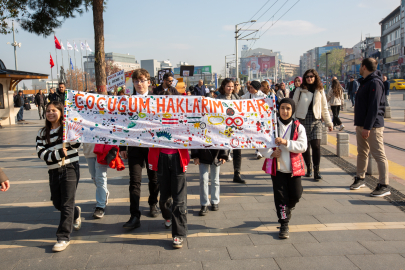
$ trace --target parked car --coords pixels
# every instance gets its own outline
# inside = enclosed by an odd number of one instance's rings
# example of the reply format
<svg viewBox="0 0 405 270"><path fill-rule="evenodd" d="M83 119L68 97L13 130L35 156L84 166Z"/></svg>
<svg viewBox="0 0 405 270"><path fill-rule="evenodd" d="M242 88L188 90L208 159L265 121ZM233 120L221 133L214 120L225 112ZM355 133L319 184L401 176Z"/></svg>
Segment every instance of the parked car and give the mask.
<svg viewBox="0 0 405 270"><path fill-rule="evenodd" d="M390 80L389 81L390 85L390 89L393 90L401 89L405 89L405 80L403 79L392 79Z"/></svg>

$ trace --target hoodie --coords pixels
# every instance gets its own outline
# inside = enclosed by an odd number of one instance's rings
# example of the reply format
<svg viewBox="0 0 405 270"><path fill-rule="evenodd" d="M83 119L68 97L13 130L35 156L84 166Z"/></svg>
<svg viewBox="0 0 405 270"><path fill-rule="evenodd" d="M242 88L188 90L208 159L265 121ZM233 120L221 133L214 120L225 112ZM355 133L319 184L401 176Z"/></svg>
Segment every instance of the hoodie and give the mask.
<svg viewBox="0 0 405 270"><path fill-rule="evenodd" d="M377 128L384 127L385 101L385 93L382 79L382 75L380 71L376 70L365 78L358 79L360 85L355 98L355 112L354 125L362 127L367 130L371 130L373 128Z"/></svg>

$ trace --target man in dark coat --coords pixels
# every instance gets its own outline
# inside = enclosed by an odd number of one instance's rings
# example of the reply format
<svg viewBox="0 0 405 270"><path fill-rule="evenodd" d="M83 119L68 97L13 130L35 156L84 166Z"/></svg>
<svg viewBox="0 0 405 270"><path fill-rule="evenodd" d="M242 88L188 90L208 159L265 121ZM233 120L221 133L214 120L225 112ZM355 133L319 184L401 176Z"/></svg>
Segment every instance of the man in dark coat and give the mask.
<svg viewBox="0 0 405 270"><path fill-rule="evenodd" d="M390 106L389 101L390 84L390 82L388 81L386 76L383 76L383 84L385 89L386 103L386 107L389 107Z"/></svg>
<svg viewBox="0 0 405 270"><path fill-rule="evenodd" d="M348 94L350 99L352 103L352 107L354 107L355 103L355 96L359 87L359 83L356 80L355 81L353 76L351 76L350 79L350 81L347 86Z"/></svg>
<svg viewBox="0 0 405 270"><path fill-rule="evenodd" d="M163 83L154 89L153 95L180 95L177 90L177 89L172 86L173 80L173 75L170 73L166 73L163 77Z"/></svg>
<svg viewBox="0 0 405 270"><path fill-rule="evenodd" d="M24 102L25 104L24 100L23 91L19 90L21 91L18 91L18 96L17 94L14 98L14 106L15 108L19 108L19 110L17 114L17 120L18 122L25 121L24 119L23 121Z"/></svg>
<svg viewBox="0 0 405 270"><path fill-rule="evenodd" d="M35 104L38 109L38 112L40 119L45 119L45 107L47 103L47 99L43 93L42 90L39 90L39 94L38 92L36 96L35 95L34 102Z"/></svg>
<svg viewBox="0 0 405 270"><path fill-rule="evenodd" d="M206 91L205 87L206 88L203 83L203 80L199 80L198 84L194 87L194 95L199 96L205 96L206 92Z"/></svg>
<svg viewBox="0 0 405 270"><path fill-rule="evenodd" d="M54 94L52 100L54 101L58 101L62 103L63 105L65 102L65 90L66 88L64 83L59 83L59 87L57 91Z"/></svg>
<svg viewBox="0 0 405 270"><path fill-rule="evenodd" d="M378 62L373 58L367 58L362 61L360 72L363 78L359 80L360 86L356 95L356 100L354 124L356 127L357 151L357 174L354 182L350 187L353 191L365 186L365 175L368 164L370 151L376 161L378 166L379 176L379 182L376 188L370 195L374 197L383 197L391 194L390 190L388 186L389 182L389 174L388 161L385 154L384 143L384 134L385 94L385 90L383 84L381 72L377 70Z"/></svg>

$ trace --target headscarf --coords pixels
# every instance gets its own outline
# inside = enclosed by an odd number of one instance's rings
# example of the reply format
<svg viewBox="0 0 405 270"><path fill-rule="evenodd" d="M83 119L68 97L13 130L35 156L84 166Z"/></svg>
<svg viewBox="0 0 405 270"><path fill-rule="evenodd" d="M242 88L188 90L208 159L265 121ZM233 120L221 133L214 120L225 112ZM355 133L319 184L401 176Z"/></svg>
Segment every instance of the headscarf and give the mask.
<svg viewBox="0 0 405 270"><path fill-rule="evenodd" d="M294 84L297 78L299 78L301 85L303 81L302 77L298 76L294 78Z"/></svg>
<svg viewBox="0 0 405 270"><path fill-rule="evenodd" d="M279 118L279 119L284 125L288 125L292 120L292 116L294 115L295 111L295 103L292 99L288 98L285 98L280 101L280 107L278 108L281 108L281 105L284 103L290 104L292 108L292 113L290 118L285 120L281 118L281 114Z"/></svg>
<svg viewBox="0 0 405 270"><path fill-rule="evenodd" d="M261 83L257 81L252 81L250 85L256 90L260 90L261 86Z"/></svg>

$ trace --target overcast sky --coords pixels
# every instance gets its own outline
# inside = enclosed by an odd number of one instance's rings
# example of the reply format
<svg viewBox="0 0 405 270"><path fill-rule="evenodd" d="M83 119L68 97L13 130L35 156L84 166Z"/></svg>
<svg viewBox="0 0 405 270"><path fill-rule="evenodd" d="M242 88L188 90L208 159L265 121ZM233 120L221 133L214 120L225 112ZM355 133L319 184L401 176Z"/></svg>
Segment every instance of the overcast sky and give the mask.
<svg viewBox="0 0 405 270"><path fill-rule="evenodd" d="M253 45L251 41L239 41L239 49L245 44L250 46L271 49L282 52L284 62L299 64L299 56L310 49L325 45L327 41L335 42L339 41L343 47L349 48L359 42L361 35L381 36L379 21L400 5L400 0L300 0L288 13L287 10L295 4L298 0L256 0L252 1L232 0L219 0L189 1L183 0L169 1L159 0L149 1L109 0L104 16L105 30L105 51L135 55L138 61L145 59L170 60L174 66L181 60L194 65L211 65L214 72L223 72L225 55L236 53L234 34L236 24L261 17L254 25L247 24L242 28L259 29L260 39ZM53 36L45 38L19 30L15 40L22 43L22 47L17 49L18 66L19 70L50 74L49 53L55 58ZM61 28L56 30L56 36L66 46L66 39L71 43L86 40L94 51L94 31L91 11L65 21ZM15 69L13 47L5 43L12 41L12 35L0 35L0 57L8 69ZM64 51L64 63L67 67L67 51ZM61 66L61 54L58 50L58 61ZM76 60L80 61L79 53L76 53ZM264 4L262 10L255 15ZM278 19L279 21L269 28ZM285 16L280 18L286 12Z"/></svg>

